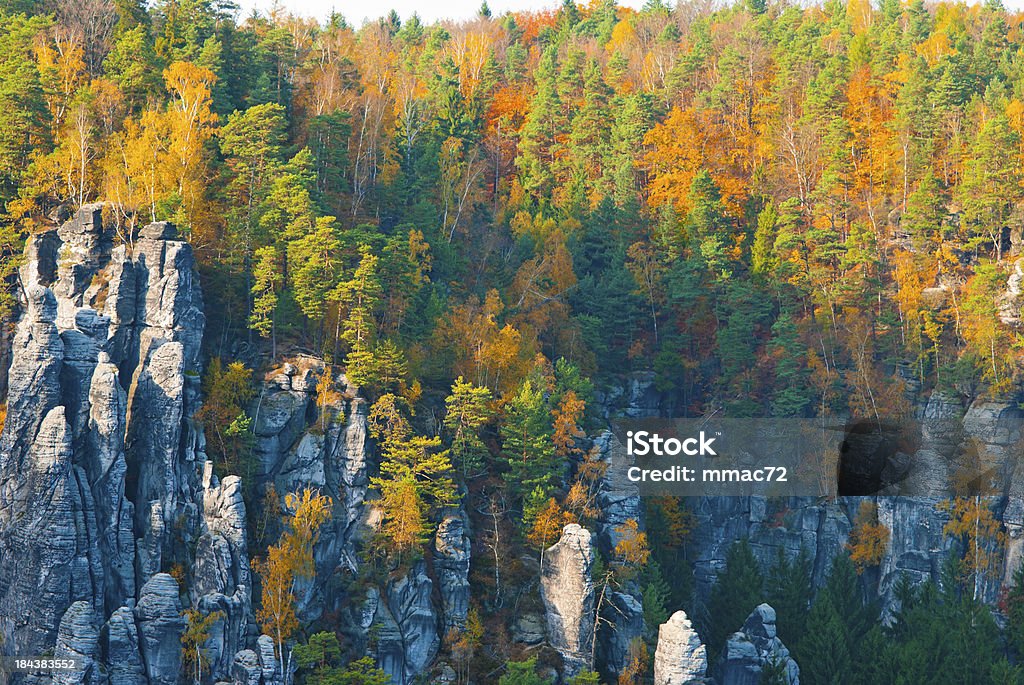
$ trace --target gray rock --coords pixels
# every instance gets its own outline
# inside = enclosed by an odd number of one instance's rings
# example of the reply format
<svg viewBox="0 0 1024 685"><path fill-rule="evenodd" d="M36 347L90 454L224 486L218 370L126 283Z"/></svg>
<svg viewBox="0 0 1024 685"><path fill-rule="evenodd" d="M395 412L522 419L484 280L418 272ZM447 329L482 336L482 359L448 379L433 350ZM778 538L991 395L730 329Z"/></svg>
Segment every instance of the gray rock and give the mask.
<svg viewBox="0 0 1024 685"><path fill-rule="evenodd" d="M632 650L634 641L641 637L644 631L644 621L642 601L637 583L627 583L625 588L632 591L607 591L602 609L602 622L598 636L598 647L596 654L599 670L610 673L620 673L628 667L632 659Z"/></svg>
<svg viewBox="0 0 1024 685"><path fill-rule="evenodd" d="M781 665L783 678L786 685L799 685L799 668L790 655L789 651L777 636L775 610L767 604L760 604L751 614L745 622L741 632L735 633L727 640L721 660L720 672L722 685L760 685L763 669L769 665Z"/></svg>
<svg viewBox="0 0 1024 685"><path fill-rule="evenodd" d="M292 389L296 391L312 394L316 392L320 377L320 371L312 368L308 368L292 379Z"/></svg>
<svg viewBox="0 0 1024 685"><path fill-rule="evenodd" d="M141 588L139 601L134 612L139 630L139 645L146 674L151 685L176 685L181 667L181 637L186 627L179 599L179 587L174 578L165 573L157 573Z"/></svg>
<svg viewBox="0 0 1024 685"><path fill-rule="evenodd" d="M674 613L667 622L660 626L654 661L654 685L682 685L694 679L704 677L707 671L707 657L706 648L683 610Z"/></svg>
<svg viewBox="0 0 1024 685"><path fill-rule="evenodd" d="M454 629L460 630L465 627L469 605L470 589L469 576L471 545L468 528L468 521L461 508L456 515L446 516L439 525L435 537L435 548L434 567L437 578L441 600L444 632Z"/></svg>
<svg viewBox="0 0 1024 685"><path fill-rule="evenodd" d="M250 611L248 565L244 550L244 512L239 493L224 493L226 515L203 520L195 459L200 440L190 420L198 399L198 356L204 321L192 250L167 225L146 227L133 249L114 243L114 230L103 223L102 205L87 205L59 228L38 234L30 241L21 275L25 284L23 312L14 337L8 387L8 414L0 440L0 643L5 653L76 652L94 659L95 671L83 671L84 683L96 672L113 685L149 685L176 681L181 620L176 585L171 577L153 575L172 562L192 568L191 551L204 533L228 545L206 544L200 566L210 570L212 560L230 558L230 567L217 592L197 598L200 606L234 607L227 649L240 648ZM172 532L187 544L170 545ZM218 574L206 572L204 582ZM136 485L126 493L126 481Z"/></svg>
<svg viewBox="0 0 1024 685"><path fill-rule="evenodd" d="M111 685L144 685L146 681L145 670L142 663L138 632L132 609L127 606L118 609L111 616L104 629L107 668Z"/></svg>
<svg viewBox="0 0 1024 685"><path fill-rule="evenodd" d="M262 679L263 685L275 685L282 681L284 671L280 663L275 654L275 647L274 640L268 635L263 634L257 640L257 651Z"/></svg>
<svg viewBox="0 0 1024 685"><path fill-rule="evenodd" d="M262 669L260 664L259 657L256 652L250 649L247 649L238 651L234 656L231 672L232 682L235 685L260 685L262 678Z"/></svg>
<svg viewBox="0 0 1024 685"><path fill-rule="evenodd" d="M175 240L178 236L178 232L175 226L168 222L156 222L147 225L140 230L139 237L154 240Z"/></svg>
<svg viewBox="0 0 1024 685"><path fill-rule="evenodd" d="M568 524L564 529L561 539L544 553L541 577L541 594L545 607L549 641L551 646L562 655L564 676L568 678L591 666L592 640L594 626L595 590L591 574L594 557L593 536L590 531L576 524Z"/></svg>
<svg viewBox="0 0 1024 685"><path fill-rule="evenodd" d="M101 672L100 666L96 660L99 655L99 632L94 611L88 602L79 601L72 604L61 619L54 655L55 659L74 658L78 661L79 667L72 671L59 671L54 674L53 681L54 685L99 685L106 682L106 677Z"/></svg>
<svg viewBox="0 0 1024 685"><path fill-rule="evenodd" d="M363 611L363 625L376 635L376 659L378 666L390 676L396 685L408 685L425 671L436 654L440 643L438 632L438 619L431 602L433 583L427 575L423 562L418 562L407 575L388 583L386 594L382 595L374 587L369 593Z"/></svg>
<svg viewBox="0 0 1024 685"><path fill-rule="evenodd" d="M513 624L511 633L513 641L529 645L537 645L545 641L547 627L544 617L538 614L526 613L517 617Z"/></svg>

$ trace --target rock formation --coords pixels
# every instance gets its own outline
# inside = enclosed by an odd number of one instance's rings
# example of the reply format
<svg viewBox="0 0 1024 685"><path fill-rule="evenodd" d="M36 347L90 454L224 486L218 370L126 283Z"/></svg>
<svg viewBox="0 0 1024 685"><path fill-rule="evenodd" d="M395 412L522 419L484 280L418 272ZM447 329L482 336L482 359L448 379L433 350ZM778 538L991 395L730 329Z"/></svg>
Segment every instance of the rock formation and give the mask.
<svg viewBox="0 0 1024 685"><path fill-rule="evenodd" d="M109 682L113 685L176 683L183 623L178 582L163 571L192 568L191 543L202 541L195 588L199 607L227 607L222 650L239 649L250 617L244 510L235 484L201 484L202 442L190 419L199 402L199 350L204 323L202 300L191 250L166 223L143 227L134 241L115 244L115 231L103 223L101 205L88 205L61 227L32 235L21 275L24 291L23 313L16 329L9 375L8 415L0 441L0 643L6 654L58 653L79 655L89 667L79 676L60 676L68 682ZM227 676L227 661L219 656L215 676ZM231 600L218 603L217 594Z"/></svg>
<svg viewBox="0 0 1024 685"><path fill-rule="evenodd" d="M452 629L461 629L465 627L470 597L469 575L471 542L468 529L468 520L461 508L456 514L446 516L439 525L435 537L435 549L434 568L438 578L440 594L442 598L443 620L444 633Z"/></svg>
<svg viewBox="0 0 1024 685"><path fill-rule="evenodd" d="M767 604L761 604L750 614L740 632L735 633L728 638L721 659L719 679L722 685L759 685L762 681L762 672L768 667L777 668L786 685L799 685L799 669L786 647L777 636L775 610Z"/></svg>
<svg viewBox="0 0 1024 685"><path fill-rule="evenodd" d="M667 622L660 626L654 661L654 685L682 685L705 675L707 670L707 656L706 649L685 613L681 610L674 613Z"/></svg>
<svg viewBox="0 0 1024 685"><path fill-rule="evenodd" d="M594 561L593 534L577 524L568 524L564 529L560 541L545 551L541 573L541 593L546 611L548 638L551 645L562 656L564 671L563 676L568 678L591 666L592 640L594 626L595 590L591 572Z"/></svg>
<svg viewBox="0 0 1024 685"><path fill-rule="evenodd" d="M643 525L643 510L637 484L628 479L627 471L630 464L625 449L613 432L606 430L595 439L593 447L597 458L607 466L598 483L597 503L600 512L598 544L605 555L611 555L622 537L620 532L627 521L633 520ZM604 672L610 675L622 672L629 664L631 643L643 634L642 590L636 582L628 581L608 593L602 611L602 620L598 634L597 666ZM625 410L632 415L642 415L646 407L631 405ZM633 384L632 399L647 397L647 393L637 389L637 385Z"/></svg>
<svg viewBox="0 0 1024 685"><path fill-rule="evenodd" d="M376 635L376 659L379 667L387 673L396 685L407 685L426 669L437 652L440 642L437 617L431 602L433 583L427 575L424 563L419 561L405 576L389 582L383 595L376 587L370 589L363 610L363 629Z"/></svg>

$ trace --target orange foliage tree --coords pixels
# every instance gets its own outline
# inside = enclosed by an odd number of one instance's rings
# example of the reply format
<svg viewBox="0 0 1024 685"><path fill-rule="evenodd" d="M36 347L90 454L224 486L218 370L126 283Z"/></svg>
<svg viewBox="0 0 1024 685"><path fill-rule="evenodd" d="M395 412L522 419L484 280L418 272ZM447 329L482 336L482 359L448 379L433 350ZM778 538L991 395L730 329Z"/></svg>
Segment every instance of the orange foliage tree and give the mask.
<svg viewBox="0 0 1024 685"><path fill-rule="evenodd" d="M861 502L847 545L851 559L860 575L866 568L879 565L883 559L890 537L890 530L878 520L878 509L877 504L868 500Z"/></svg>

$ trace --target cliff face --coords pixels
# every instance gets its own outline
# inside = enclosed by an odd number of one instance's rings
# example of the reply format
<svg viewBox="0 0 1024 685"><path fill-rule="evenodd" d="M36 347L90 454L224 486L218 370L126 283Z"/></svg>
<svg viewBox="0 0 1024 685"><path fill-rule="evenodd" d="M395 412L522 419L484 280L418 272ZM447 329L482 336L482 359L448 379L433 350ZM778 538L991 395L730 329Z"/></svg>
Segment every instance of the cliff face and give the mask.
<svg viewBox="0 0 1024 685"><path fill-rule="evenodd" d="M723 498L695 498L690 501L700 523L694 533L694 545L698 554L695 565L698 597L707 598L716 574L723 568L726 551L734 541L746 537L763 564L771 564L780 547L792 558L804 547L814 561L814 584L823 584L832 559L845 547L861 502L868 499L877 505L879 520L892 533L884 557L871 579L883 604L888 610L896 583L905 574L916 582L938 578L954 541L942 531L949 518L937 505L952 495L950 488L958 457L972 451L984 456L985 468L995 498L994 509L1008 535L998 572L981 580L978 596L994 603L1002 586L1010 584L1024 552L1024 494L1018 454L1024 422L1021 410L1014 404L980 400L965 406L956 399L936 392L916 404L916 418L921 428L920 442L913 453L905 456L910 469L903 487L919 496L841 497L830 503L808 498L767 499L763 497Z"/></svg>
<svg viewBox="0 0 1024 685"><path fill-rule="evenodd" d="M0 443L0 635L7 654L75 653L109 665L101 679L119 683L176 681L183 624L179 583L165 571L192 568L194 605L225 609L225 618L218 631L222 651L233 655L247 629L250 599L245 542L245 513L236 482L202 476L202 441L190 421L198 402L199 350L204 324L203 304L191 250L166 223L144 227L133 245L115 245L113 231L103 225L100 205L85 207L63 226L32 236L21 275L26 306L15 335L9 381L8 413ZM218 656L218 668L223 671L227 662Z"/></svg>

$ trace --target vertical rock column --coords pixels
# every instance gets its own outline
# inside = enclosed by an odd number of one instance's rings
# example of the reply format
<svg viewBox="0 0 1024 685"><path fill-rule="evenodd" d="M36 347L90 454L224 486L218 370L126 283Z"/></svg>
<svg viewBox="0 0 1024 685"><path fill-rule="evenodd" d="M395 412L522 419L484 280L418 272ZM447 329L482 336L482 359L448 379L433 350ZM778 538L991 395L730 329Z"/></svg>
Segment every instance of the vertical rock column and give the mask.
<svg viewBox="0 0 1024 685"><path fill-rule="evenodd" d="M654 661L654 685L682 685L694 679L704 677L707 669L707 650L686 614L681 610L674 613L667 622L660 626Z"/></svg>
<svg viewBox="0 0 1024 685"><path fill-rule="evenodd" d="M541 574L541 594L545 606L549 643L563 658L563 676L567 679L592 666L592 642L595 619L595 589L591 574L594 558L594 542L592 532L576 524L565 525L561 539L545 552Z"/></svg>

